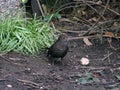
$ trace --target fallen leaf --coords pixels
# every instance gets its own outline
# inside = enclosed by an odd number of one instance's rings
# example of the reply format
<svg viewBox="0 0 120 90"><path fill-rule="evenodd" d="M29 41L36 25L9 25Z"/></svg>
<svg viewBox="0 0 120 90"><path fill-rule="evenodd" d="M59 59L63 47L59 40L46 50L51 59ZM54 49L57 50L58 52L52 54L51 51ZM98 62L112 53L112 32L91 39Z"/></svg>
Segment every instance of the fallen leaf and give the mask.
<svg viewBox="0 0 120 90"><path fill-rule="evenodd" d="M106 31L108 32L105 32L105 36L112 37L116 36L113 34L115 33L110 32Z"/></svg>
<svg viewBox="0 0 120 90"><path fill-rule="evenodd" d="M88 38L83 38L84 43L88 46L92 45L92 44L89 40Z"/></svg>

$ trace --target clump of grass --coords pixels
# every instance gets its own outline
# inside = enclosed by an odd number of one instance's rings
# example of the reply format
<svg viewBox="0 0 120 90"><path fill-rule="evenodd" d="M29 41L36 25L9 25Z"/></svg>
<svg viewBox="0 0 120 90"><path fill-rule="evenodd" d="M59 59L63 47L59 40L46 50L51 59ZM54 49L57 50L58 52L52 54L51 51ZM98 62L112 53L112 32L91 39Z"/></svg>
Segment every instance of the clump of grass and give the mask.
<svg viewBox="0 0 120 90"><path fill-rule="evenodd" d="M21 53L30 55L34 55L38 54L44 49L48 47L54 42L55 38L55 33L56 31L54 29L50 27L49 23L40 21L40 20L33 19L27 20L26 19L21 17L21 14L20 16L19 14L14 17L12 16L7 17L9 18L1 18L0 21L0 52L2 53L6 53L12 51L13 51Z"/></svg>

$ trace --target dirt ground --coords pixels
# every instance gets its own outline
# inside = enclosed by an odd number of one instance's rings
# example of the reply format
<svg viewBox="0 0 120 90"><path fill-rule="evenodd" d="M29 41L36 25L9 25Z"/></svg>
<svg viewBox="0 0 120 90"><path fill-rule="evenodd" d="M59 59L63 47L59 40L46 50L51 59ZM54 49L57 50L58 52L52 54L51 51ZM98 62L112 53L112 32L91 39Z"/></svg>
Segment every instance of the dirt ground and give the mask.
<svg viewBox="0 0 120 90"><path fill-rule="evenodd" d="M99 39L93 38L95 39L90 39L93 45L89 46L88 46L84 43L82 39L75 40L71 40L69 43L69 50L67 54L63 60L64 64L64 66L59 63L53 65L52 66L47 57L46 52L38 56L30 56L22 55L18 53L11 52L7 54L3 55L0 56L0 90L120 90L120 40L114 39L112 39L111 46L109 42L108 44L108 40L107 38L103 38L102 43ZM92 77L99 79L99 82L94 81L89 83L87 82L83 84L78 80L85 78L87 73L91 73L93 75L88 79L93 80L93 78ZM85 66L81 65L80 61L82 57L87 57L90 61L89 65ZM76 36L72 33L66 33L71 37Z"/></svg>

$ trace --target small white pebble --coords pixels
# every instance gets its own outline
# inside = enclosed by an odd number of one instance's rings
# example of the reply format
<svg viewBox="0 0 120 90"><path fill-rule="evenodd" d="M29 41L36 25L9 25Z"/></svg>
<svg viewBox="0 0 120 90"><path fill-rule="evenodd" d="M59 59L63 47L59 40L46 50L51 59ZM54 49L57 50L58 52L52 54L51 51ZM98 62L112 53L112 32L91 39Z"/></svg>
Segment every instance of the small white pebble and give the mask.
<svg viewBox="0 0 120 90"><path fill-rule="evenodd" d="M40 89L43 89L43 87L40 87Z"/></svg>
<svg viewBox="0 0 120 90"><path fill-rule="evenodd" d="M32 69L30 68L26 68L26 70L30 71Z"/></svg>
<svg viewBox="0 0 120 90"><path fill-rule="evenodd" d="M82 65L88 65L89 63L89 59L84 57L82 57L80 61Z"/></svg>
<svg viewBox="0 0 120 90"><path fill-rule="evenodd" d="M7 87L12 88L12 85L8 84Z"/></svg>

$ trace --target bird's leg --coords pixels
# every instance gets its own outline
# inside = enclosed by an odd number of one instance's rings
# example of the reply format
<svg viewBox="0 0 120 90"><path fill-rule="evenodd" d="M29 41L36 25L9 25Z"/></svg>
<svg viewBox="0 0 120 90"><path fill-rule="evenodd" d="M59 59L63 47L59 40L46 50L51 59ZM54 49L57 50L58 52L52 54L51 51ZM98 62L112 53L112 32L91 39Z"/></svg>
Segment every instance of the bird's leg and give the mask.
<svg viewBox="0 0 120 90"><path fill-rule="evenodd" d="M51 65L55 65L55 62L53 58L52 57L50 61Z"/></svg>
<svg viewBox="0 0 120 90"><path fill-rule="evenodd" d="M47 53L47 57L48 57L50 53L49 54L49 50Z"/></svg>
<svg viewBox="0 0 120 90"><path fill-rule="evenodd" d="M65 65L63 61L63 56L60 61L63 66Z"/></svg>
<svg viewBox="0 0 120 90"><path fill-rule="evenodd" d="M65 66L64 62L61 62L62 65Z"/></svg>

